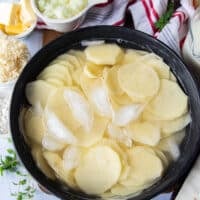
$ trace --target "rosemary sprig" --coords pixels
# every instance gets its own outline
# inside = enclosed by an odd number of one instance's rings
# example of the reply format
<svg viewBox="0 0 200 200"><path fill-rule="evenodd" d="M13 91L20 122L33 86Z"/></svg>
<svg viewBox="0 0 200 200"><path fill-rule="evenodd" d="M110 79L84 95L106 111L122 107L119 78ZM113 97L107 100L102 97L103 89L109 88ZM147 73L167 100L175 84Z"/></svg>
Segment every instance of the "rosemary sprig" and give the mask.
<svg viewBox="0 0 200 200"><path fill-rule="evenodd" d="M164 27L169 21L174 11L174 6L175 8L174 2L170 1L168 5L167 10L159 19L155 24L155 26L160 32Z"/></svg>

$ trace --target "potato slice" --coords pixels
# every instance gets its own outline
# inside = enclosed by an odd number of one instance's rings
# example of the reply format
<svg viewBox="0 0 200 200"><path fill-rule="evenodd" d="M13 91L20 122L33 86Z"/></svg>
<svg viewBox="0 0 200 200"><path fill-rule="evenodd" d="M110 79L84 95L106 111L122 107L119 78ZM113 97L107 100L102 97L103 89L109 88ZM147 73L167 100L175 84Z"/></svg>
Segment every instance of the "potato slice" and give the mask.
<svg viewBox="0 0 200 200"><path fill-rule="evenodd" d="M65 88L59 88L53 93L52 94L49 98L46 106L45 109L47 111L54 113L59 120L67 127L73 132L79 128L80 126L80 125L76 119L74 118L70 108L66 102L64 98L64 94Z"/></svg>
<svg viewBox="0 0 200 200"><path fill-rule="evenodd" d="M125 196L128 195L135 193L135 195L139 194L142 190L146 188L145 186L131 186L127 187L129 186L124 186L120 184L119 184L115 185L115 186L111 188L111 193L115 195ZM122 198L123 200L123 197Z"/></svg>
<svg viewBox="0 0 200 200"><path fill-rule="evenodd" d="M75 56L78 60L79 61L81 66L84 66L86 59L85 53L83 51L77 50L71 50L67 52L69 53L67 54Z"/></svg>
<svg viewBox="0 0 200 200"><path fill-rule="evenodd" d="M55 65L60 65L66 68L68 68L66 69L70 72L74 70L75 70L76 67L70 62L67 60L68 61L61 59L63 58L56 58L56 59L52 61L49 65L49 66L53 65L57 64Z"/></svg>
<svg viewBox="0 0 200 200"><path fill-rule="evenodd" d="M34 161L35 159L36 164L41 171L49 178L54 180L56 178L53 171L49 166L45 159L44 160L42 148L38 145L34 145L34 147L33 145L31 151Z"/></svg>
<svg viewBox="0 0 200 200"><path fill-rule="evenodd" d="M99 65L113 65L117 63L122 57L123 53L122 49L117 45L115 44L99 44L101 45L96 45L88 46L85 50L86 57L88 61L92 62Z"/></svg>
<svg viewBox="0 0 200 200"><path fill-rule="evenodd" d="M95 78L102 77L103 73L103 71L105 67L104 65L97 65L93 63L89 62L86 62L85 66L84 67L84 73L90 78Z"/></svg>
<svg viewBox="0 0 200 200"><path fill-rule="evenodd" d="M125 65L123 66L119 69L118 74L119 83L122 89L135 101L142 102L146 101L150 99L156 95L159 89L160 85L160 81L156 72L151 68L140 63L134 64L136 65L131 64Z"/></svg>
<svg viewBox="0 0 200 200"><path fill-rule="evenodd" d="M130 175L129 179L126 180L120 183L124 185L125 186L140 186L151 183L160 178L163 172L163 166L162 162L158 156L150 151L145 147L139 146L135 146L137 147L133 147L129 152L129 157L131 164L131 168Z"/></svg>
<svg viewBox="0 0 200 200"><path fill-rule="evenodd" d="M129 125L128 130L129 134L133 140L134 141L136 141L140 143L152 146L154 146L158 144L160 140L160 128L149 122L136 122Z"/></svg>
<svg viewBox="0 0 200 200"><path fill-rule="evenodd" d="M132 140L128 134L126 129L124 128L117 127L117 126L111 123L108 126L107 132L108 130L108 136L109 134L110 138L114 139L123 144L127 147L132 147Z"/></svg>
<svg viewBox="0 0 200 200"><path fill-rule="evenodd" d="M168 65L163 62L162 58L153 53L150 53L144 56L140 59L140 62L144 63L145 65L153 68L157 73L160 79L169 79L170 75L170 69Z"/></svg>
<svg viewBox="0 0 200 200"><path fill-rule="evenodd" d="M122 61L122 65L127 64L132 64L139 60L144 55L139 52L135 50L129 49L127 49L125 53ZM148 53L146 52L145 52L143 53Z"/></svg>
<svg viewBox="0 0 200 200"><path fill-rule="evenodd" d="M187 109L188 99L187 97L178 84L174 82L164 79L162 79L161 82L161 86L158 94L150 103L147 108L148 111L156 116L162 120L172 120L179 117L184 114Z"/></svg>
<svg viewBox="0 0 200 200"><path fill-rule="evenodd" d="M163 167L167 168L169 166L170 162L170 161L164 153L160 150L156 148L154 148L154 150L156 154L161 160L163 164Z"/></svg>
<svg viewBox="0 0 200 200"><path fill-rule="evenodd" d="M123 95L116 95L112 94L110 95L110 99L117 104L121 105L125 105L129 104L129 105L135 102L125 93L121 94Z"/></svg>
<svg viewBox="0 0 200 200"><path fill-rule="evenodd" d="M80 163L82 158L83 154L86 153L86 149L83 149L83 148L71 145L69 146L65 149L65 150L63 154L63 160L65 168L69 170L72 170L79 166Z"/></svg>
<svg viewBox="0 0 200 200"><path fill-rule="evenodd" d="M53 86L58 88L59 87L64 87L65 83L64 85L64 82L55 78L49 78L45 80L45 81Z"/></svg>
<svg viewBox="0 0 200 200"><path fill-rule="evenodd" d="M57 72L57 73L64 74L67 72L67 68L60 64L56 63L54 64L49 65L45 68L44 69L38 76L37 78L39 79L45 74L53 74Z"/></svg>
<svg viewBox="0 0 200 200"><path fill-rule="evenodd" d="M91 147L89 146L93 145L102 139L103 136L108 123L108 120L106 118L100 117L96 115L94 117L94 123L92 128L90 132L88 132L84 131L82 127L81 127L73 133L77 139L77 145L84 147Z"/></svg>
<svg viewBox="0 0 200 200"><path fill-rule="evenodd" d="M112 104L111 104L107 89L106 88L101 79L91 79L87 77L84 75L82 75L81 78L81 86L83 90L89 101L93 107L94 110L98 115L106 117L111 118L113 113L112 108Z"/></svg>
<svg viewBox="0 0 200 200"><path fill-rule="evenodd" d="M71 188L76 189L77 189L77 186L75 181L73 172L72 171L65 168L62 160L60 156L56 153L45 151L43 154L44 157L49 165L55 172L58 178L68 184Z"/></svg>
<svg viewBox="0 0 200 200"><path fill-rule="evenodd" d="M105 146L104 145L108 146L114 150L119 155L121 162L122 170L121 168L121 173L119 179L119 181L124 180L128 177L129 173L130 166L129 166L127 154L126 152L127 148L124 148L123 150L122 146L121 146L115 141L111 139L103 138L97 143L97 145L101 145ZM123 147L125 147L124 145Z"/></svg>
<svg viewBox="0 0 200 200"><path fill-rule="evenodd" d="M121 164L120 159L117 153L107 146L96 146L90 149L89 149L88 153L83 157L83 161L82 162L78 167L75 172L75 178L78 185L85 193L90 194L101 194L108 190L109 189L115 184L116 184L119 178L121 170ZM90 176L87 175L90 174Z"/></svg>
<svg viewBox="0 0 200 200"><path fill-rule="evenodd" d="M174 74L172 73L174 72L170 72L170 78L168 78L172 81L177 82L177 80Z"/></svg>
<svg viewBox="0 0 200 200"><path fill-rule="evenodd" d="M64 143L60 141L55 138L54 138L50 135L45 135L42 140L42 144L43 148L44 148L49 151L59 151L65 148L66 147L66 143Z"/></svg>
<svg viewBox="0 0 200 200"><path fill-rule="evenodd" d="M72 79L70 74L68 68L65 67L59 64L56 64L49 66L42 71L38 77L38 79L46 80L49 79L57 79L64 83L66 85L70 85L68 86L72 85Z"/></svg>
<svg viewBox="0 0 200 200"><path fill-rule="evenodd" d="M38 113L31 108L30 108L26 111L24 121L24 125L25 133L27 137L30 141L30 143L34 142L35 143L40 144L42 143L42 139L45 133L46 133L46 129L44 119L44 117L42 113Z"/></svg>
<svg viewBox="0 0 200 200"><path fill-rule="evenodd" d="M66 102L69 106L74 117L87 132L88 132L92 129L93 125L94 117L93 111L87 100L80 91L73 89L68 88L64 90L64 98Z"/></svg>
<svg viewBox="0 0 200 200"><path fill-rule="evenodd" d="M31 82L26 85L26 89L25 90L26 96L28 100L31 105L35 106L39 103L44 108L48 99L48 98L51 94L56 88L49 84L44 81L40 80L35 81Z"/></svg>
<svg viewBox="0 0 200 200"><path fill-rule="evenodd" d="M106 86L108 89L110 94L117 95L122 95L124 92L121 88L119 84L118 77L118 70L119 68L115 66L113 66L113 67L104 71L104 77Z"/></svg>
<svg viewBox="0 0 200 200"><path fill-rule="evenodd" d="M179 131L186 127L191 121L191 117L189 113L186 114L180 117L173 120L167 121L162 121L160 125L161 126L162 136L166 137L169 136L174 133Z"/></svg>
<svg viewBox="0 0 200 200"><path fill-rule="evenodd" d="M64 53L66 54L63 54L57 57L56 59L65 61L70 63L76 68L83 67L76 56L73 55L68 53Z"/></svg>
<svg viewBox="0 0 200 200"><path fill-rule="evenodd" d="M128 164L128 157L126 153L126 150L128 149L123 149L117 142L111 139L105 138L105 137L101 139L97 144L97 145L108 146L112 148L113 150L117 152L120 158L121 162L121 163L123 166L127 166Z"/></svg>
<svg viewBox="0 0 200 200"><path fill-rule="evenodd" d="M156 124L162 121L165 121L156 116L148 110L146 109L145 109L142 114L142 119L145 121L152 121L156 123Z"/></svg>

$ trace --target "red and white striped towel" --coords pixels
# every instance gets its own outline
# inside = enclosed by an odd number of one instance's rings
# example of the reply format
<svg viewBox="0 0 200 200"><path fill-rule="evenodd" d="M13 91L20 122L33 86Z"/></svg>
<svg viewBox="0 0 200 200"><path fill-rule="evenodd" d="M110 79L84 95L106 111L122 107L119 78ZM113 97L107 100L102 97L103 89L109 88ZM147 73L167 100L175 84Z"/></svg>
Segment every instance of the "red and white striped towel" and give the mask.
<svg viewBox="0 0 200 200"><path fill-rule="evenodd" d="M154 24L167 9L167 4L168 0L109 0L108 3L101 4L97 5L90 9L83 24L79 27L85 27L99 25L110 25L123 26L126 19L126 14L128 10L132 17L134 24L134 28L138 30L142 31L151 35L162 41L177 52L180 52L188 29L188 18L192 16L194 9L192 5L192 0L181 0L181 5L173 14L168 24L163 28L161 32L157 30ZM37 27L40 28L49 28L44 23L39 20Z"/></svg>
<svg viewBox="0 0 200 200"><path fill-rule="evenodd" d="M182 47L188 28L188 14L184 6L188 7L187 6L186 1L182 2L183 3L173 14L170 20L167 25L163 28L161 32L159 32L156 28L154 24L159 18L166 10L167 6L167 0L139 0L129 7L129 9L132 15L135 26L135 28L139 30L150 34L162 41L173 49L177 52L179 52Z"/></svg>

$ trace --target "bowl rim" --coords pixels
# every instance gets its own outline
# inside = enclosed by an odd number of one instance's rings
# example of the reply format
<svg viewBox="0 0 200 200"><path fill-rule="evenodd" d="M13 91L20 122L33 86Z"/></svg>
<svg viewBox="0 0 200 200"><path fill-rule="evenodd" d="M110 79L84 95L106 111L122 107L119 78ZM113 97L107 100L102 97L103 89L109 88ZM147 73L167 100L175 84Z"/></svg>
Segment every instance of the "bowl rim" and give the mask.
<svg viewBox="0 0 200 200"><path fill-rule="evenodd" d="M50 18L46 16L41 12L36 4L36 0L31 0L31 4L34 11L37 15L38 16L44 21L48 23L59 24L65 24L73 22L81 17L85 14L86 14L89 9L95 5L97 4L89 4L83 9L75 15L69 18L57 19Z"/></svg>
<svg viewBox="0 0 200 200"><path fill-rule="evenodd" d="M24 38L25 37L32 33L35 28L37 24L37 18L31 25L28 29L21 33L16 35L8 35L8 36L18 39Z"/></svg>
<svg viewBox="0 0 200 200"><path fill-rule="evenodd" d="M192 79L192 84L196 93L198 94L196 98L196 102L200 105L200 95L198 90L197 81L194 75L192 74L190 69L188 69L178 54L164 43L149 35L140 31L135 30L123 27L103 26L93 26L95 27L84 28L69 32L58 38L41 49L34 57L38 56L47 49L52 47L56 43L58 43L63 40L68 36L73 36L75 32L77 35L83 31L87 32L92 31L99 31L106 30L111 33L115 28L115 31L126 31L130 32L134 35L145 38L145 40L148 40L158 44L162 48L171 52L176 60L178 60L186 72L188 76ZM72 199L100 199L97 197L92 198L90 195L89 197L85 194L77 192L74 190L69 190L64 193L55 189L52 183L48 178L48 183L44 180L37 174L33 173L32 167L27 165L26 160L22 156L23 152L20 149L20 144L17 143L16 137L14 133L15 122L13 121L12 112L14 108L14 101L13 101L19 82L20 78L19 78L14 88L11 100L10 113L9 120L10 118L10 130L14 144L16 150L22 163L27 170L36 181L59 198L63 198L66 194L72 197ZM188 172L195 160L200 149L200 135L197 142L197 139L194 147L193 145L193 152L190 153L190 162L180 170L172 177L166 180L158 187L150 191L152 192L144 197L140 197L140 195L128 198L126 199L132 200L132 199L136 200L140 200L149 199L159 194L167 189L173 184L177 183L177 181L184 177ZM199 131L200 129L200 124L195 124ZM198 109L200 113L200 106L196 109ZM95 38L99 38L94 36L93 36ZM19 76L21 77L23 73ZM31 60L28 62L31 62L32 58ZM28 64L27 67L28 69ZM24 69L25 70L26 66Z"/></svg>

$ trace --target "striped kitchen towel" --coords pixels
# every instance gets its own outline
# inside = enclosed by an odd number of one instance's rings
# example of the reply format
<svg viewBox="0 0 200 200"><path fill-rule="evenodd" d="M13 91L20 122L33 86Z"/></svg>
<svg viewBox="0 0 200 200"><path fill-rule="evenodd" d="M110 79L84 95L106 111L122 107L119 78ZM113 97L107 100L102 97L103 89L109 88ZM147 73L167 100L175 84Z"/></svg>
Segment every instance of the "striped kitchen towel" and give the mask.
<svg viewBox="0 0 200 200"><path fill-rule="evenodd" d="M159 19L166 11L168 2L167 0L138 0L128 8L131 13L134 22L135 28L139 30L147 33L152 35L158 39L162 41L176 51L176 52L180 52L180 51L182 47L188 30L188 20L189 16L187 10L189 6L188 1L186 2L185 0L181 1L181 6L176 9L171 18L164 28L160 31L156 28L155 24ZM190 7L190 11L192 8L194 7Z"/></svg>
<svg viewBox="0 0 200 200"><path fill-rule="evenodd" d="M184 40L188 30L188 20L192 15L194 11L192 4L193 0L181 0L181 4L173 14L171 18L165 27L160 31L156 28L155 24L159 19L167 10L168 0L108 0L107 3L97 5L90 9L83 24L79 27L85 27L99 25L108 25L123 26L126 21L126 15L129 11L132 17L135 29L142 31L151 35L162 41L173 49L177 52L180 52L184 42ZM38 20L37 28L50 28L40 20Z"/></svg>

